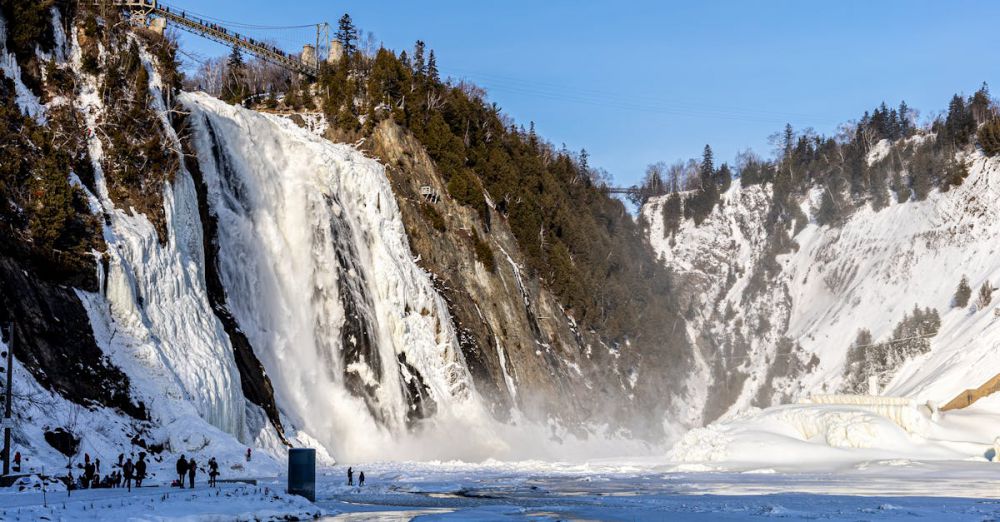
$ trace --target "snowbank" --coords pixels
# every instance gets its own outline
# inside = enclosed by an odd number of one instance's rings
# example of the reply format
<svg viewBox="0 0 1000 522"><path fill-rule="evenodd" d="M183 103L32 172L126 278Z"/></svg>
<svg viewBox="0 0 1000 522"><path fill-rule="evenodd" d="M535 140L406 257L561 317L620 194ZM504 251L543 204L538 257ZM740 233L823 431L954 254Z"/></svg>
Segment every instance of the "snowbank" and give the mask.
<svg viewBox="0 0 1000 522"><path fill-rule="evenodd" d="M667 454L669 461L689 463L708 463L713 469L746 470L768 467L784 471L823 470L839 469L866 461L894 459L919 460L952 460L957 461L993 459L993 440L1000 432L996 427L1000 414L1000 399L992 397L967 409L941 413L935 420L926 408L901 404L865 405L831 404L803 404L778 406L737 415L688 432Z"/></svg>

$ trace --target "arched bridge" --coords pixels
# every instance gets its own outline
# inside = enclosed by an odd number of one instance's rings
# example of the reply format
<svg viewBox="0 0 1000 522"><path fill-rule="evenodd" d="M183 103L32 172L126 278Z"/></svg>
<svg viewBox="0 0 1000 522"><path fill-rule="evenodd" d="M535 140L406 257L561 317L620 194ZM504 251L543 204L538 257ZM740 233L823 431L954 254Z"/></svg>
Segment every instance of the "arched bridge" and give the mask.
<svg viewBox="0 0 1000 522"><path fill-rule="evenodd" d="M124 9L140 15L157 17L193 34L209 39L230 47L238 48L252 55L292 71L312 77L318 76L319 62L315 55L309 57L304 52L302 57L289 54L275 46L238 33L219 24L185 11L177 9L156 0L89 0L85 3L90 5ZM325 29L328 36L328 23L317 24L317 46L319 42L319 33Z"/></svg>

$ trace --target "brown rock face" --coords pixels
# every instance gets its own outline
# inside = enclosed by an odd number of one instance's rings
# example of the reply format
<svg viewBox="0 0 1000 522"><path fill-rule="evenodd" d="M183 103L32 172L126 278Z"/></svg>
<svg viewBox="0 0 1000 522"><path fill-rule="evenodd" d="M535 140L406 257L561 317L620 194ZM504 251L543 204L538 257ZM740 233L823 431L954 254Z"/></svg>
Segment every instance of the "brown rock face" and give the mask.
<svg viewBox="0 0 1000 522"><path fill-rule="evenodd" d="M484 217L448 197L445 185L420 143L391 121L383 121L375 132L373 151L387 166L386 171L396 195L413 253L420 265L433 274L437 289L444 297L452 314L462 351L477 388L497 418L507 419L514 408L539 421L554 417L571 425L589 420L630 423L637 404L628 395L628 367L634 364L603 344L596 334L580 330L540 280L525 273L521 253L504 215L491 207Z"/></svg>

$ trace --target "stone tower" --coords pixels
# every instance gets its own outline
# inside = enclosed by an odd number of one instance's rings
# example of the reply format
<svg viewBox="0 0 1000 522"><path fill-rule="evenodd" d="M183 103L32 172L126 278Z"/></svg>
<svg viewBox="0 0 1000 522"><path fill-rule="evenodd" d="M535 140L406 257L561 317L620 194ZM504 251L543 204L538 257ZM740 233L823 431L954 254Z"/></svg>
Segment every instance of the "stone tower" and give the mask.
<svg viewBox="0 0 1000 522"><path fill-rule="evenodd" d="M329 46L329 53L327 57L327 63L333 65L339 63L343 57L343 48L339 41L335 40L331 40Z"/></svg>

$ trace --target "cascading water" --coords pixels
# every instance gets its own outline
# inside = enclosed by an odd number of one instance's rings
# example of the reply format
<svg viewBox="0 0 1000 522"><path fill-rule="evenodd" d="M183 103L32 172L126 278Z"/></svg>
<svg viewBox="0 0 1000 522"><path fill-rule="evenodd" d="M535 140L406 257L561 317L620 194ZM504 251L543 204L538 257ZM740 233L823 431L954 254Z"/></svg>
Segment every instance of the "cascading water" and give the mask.
<svg viewBox="0 0 1000 522"><path fill-rule="evenodd" d="M219 269L230 309L273 380L279 407L291 425L316 438L336 455L385 457L385 446L424 415L440 409L483 416L457 344L445 303L435 292L427 274L413 263L394 197L379 164L351 148L322 140L282 119L241 110L204 96L185 94L180 99L191 112L192 138L206 186L208 202L218 222Z"/></svg>

